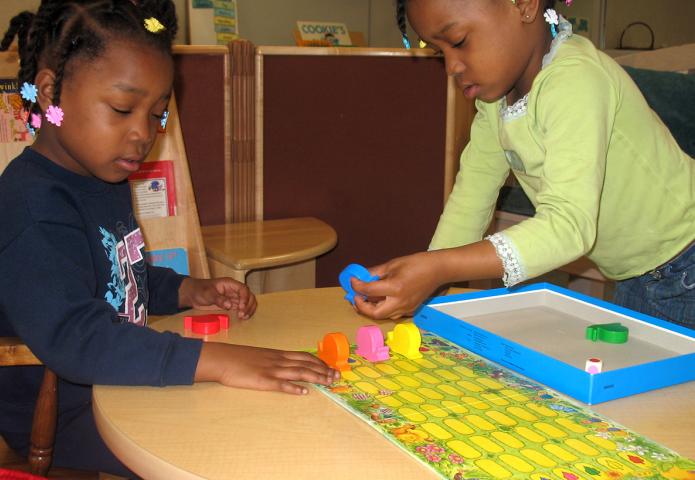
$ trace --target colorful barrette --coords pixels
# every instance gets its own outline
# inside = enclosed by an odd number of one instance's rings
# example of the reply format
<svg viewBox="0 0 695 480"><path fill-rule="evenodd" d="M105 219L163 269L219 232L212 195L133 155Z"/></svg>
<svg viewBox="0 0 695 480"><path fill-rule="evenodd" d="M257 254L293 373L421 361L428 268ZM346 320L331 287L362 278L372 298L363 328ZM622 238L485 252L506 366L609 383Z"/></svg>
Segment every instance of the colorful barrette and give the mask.
<svg viewBox="0 0 695 480"><path fill-rule="evenodd" d="M35 113L31 113L30 118L31 118L30 123L31 127L35 129L41 128L42 120L42 119L41 115Z"/></svg>
<svg viewBox="0 0 695 480"><path fill-rule="evenodd" d="M166 128L167 123L169 115L169 111L167 110L165 110L162 115L161 120L160 118L160 123L162 130L165 130Z"/></svg>
<svg viewBox="0 0 695 480"><path fill-rule="evenodd" d="M155 17L151 17L144 20L144 25L147 30L152 33L158 33L166 29Z"/></svg>
<svg viewBox="0 0 695 480"><path fill-rule="evenodd" d="M23 99L31 102L35 104L37 95L37 89L35 85L27 82L24 82L21 88L20 92Z"/></svg>
<svg viewBox="0 0 695 480"><path fill-rule="evenodd" d="M50 105L45 113L47 121L59 127L61 126L64 117L64 113L59 106Z"/></svg>
<svg viewBox="0 0 695 480"><path fill-rule="evenodd" d="M557 13L554 9L548 8L544 13L544 17L546 22L550 24L552 36L554 39L557 35L557 30L556 25L559 25L559 17Z"/></svg>
<svg viewBox="0 0 695 480"><path fill-rule="evenodd" d="M427 45L425 41L423 40L419 40L419 48L423 49L427 47Z"/></svg>

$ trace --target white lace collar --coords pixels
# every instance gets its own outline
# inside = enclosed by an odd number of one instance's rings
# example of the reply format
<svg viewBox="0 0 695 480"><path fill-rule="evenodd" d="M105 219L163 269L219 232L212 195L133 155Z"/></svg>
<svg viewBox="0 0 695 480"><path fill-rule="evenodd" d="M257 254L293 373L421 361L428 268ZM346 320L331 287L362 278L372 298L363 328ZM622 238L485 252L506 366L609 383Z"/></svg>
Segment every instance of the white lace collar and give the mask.
<svg viewBox="0 0 695 480"><path fill-rule="evenodd" d="M558 33L552 41L549 51L544 56L542 62L542 69L551 63L555 56L560 45L566 41L572 34L572 25L564 17L560 16L559 18ZM529 93L528 93L509 106L507 104L506 96L500 100L500 115L503 121L509 121L520 117L526 114L527 110Z"/></svg>

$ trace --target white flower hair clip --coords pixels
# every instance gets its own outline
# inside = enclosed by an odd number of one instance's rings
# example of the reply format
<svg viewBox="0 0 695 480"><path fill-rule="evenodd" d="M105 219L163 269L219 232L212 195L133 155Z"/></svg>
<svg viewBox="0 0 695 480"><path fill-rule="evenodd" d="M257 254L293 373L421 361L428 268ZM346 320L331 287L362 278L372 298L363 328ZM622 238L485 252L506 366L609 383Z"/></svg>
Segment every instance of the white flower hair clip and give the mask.
<svg viewBox="0 0 695 480"><path fill-rule="evenodd" d="M162 115L161 119L160 120L160 125L162 130L165 130L166 128L167 123L169 115L169 111L167 110L165 110Z"/></svg>
<svg viewBox="0 0 695 480"><path fill-rule="evenodd" d="M559 25L559 17L557 13L554 9L548 8L544 13L544 17L546 22L550 24L552 36L554 39L557 35L557 30L556 26Z"/></svg>

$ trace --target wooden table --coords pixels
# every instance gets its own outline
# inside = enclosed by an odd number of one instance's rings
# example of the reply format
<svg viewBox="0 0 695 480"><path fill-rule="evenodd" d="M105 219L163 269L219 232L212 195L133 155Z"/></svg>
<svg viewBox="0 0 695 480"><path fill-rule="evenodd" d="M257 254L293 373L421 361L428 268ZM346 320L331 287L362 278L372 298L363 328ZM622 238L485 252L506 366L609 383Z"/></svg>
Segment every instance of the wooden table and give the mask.
<svg viewBox="0 0 695 480"><path fill-rule="evenodd" d="M436 478L433 473L392 444L370 427L315 390L303 397L274 393L239 390L206 383L193 386L160 388L95 386L94 391L94 408L98 426L107 444L126 465L146 479L259 479L263 478L404 479ZM218 334L214 340L290 349L313 349L326 332L343 331L353 342L357 327L371 322L355 314L338 287L266 294L259 297L259 308L254 318L244 322L234 322L226 334ZM695 381L685 384L594 406L594 410L690 458L695 457ZM157 321L155 328L182 332L182 314ZM384 331L392 329L394 322L378 322Z"/></svg>
<svg viewBox="0 0 695 480"><path fill-rule="evenodd" d="M248 283L251 289L257 293L303 288L313 288L315 284L315 259L333 248L337 242L337 233L331 226L316 218L310 217L293 218L206 226L201 227L202 233L211 273L213 277L229 276L239 281ZM262 271L265 275L255 275L250 271Z"/></svg>

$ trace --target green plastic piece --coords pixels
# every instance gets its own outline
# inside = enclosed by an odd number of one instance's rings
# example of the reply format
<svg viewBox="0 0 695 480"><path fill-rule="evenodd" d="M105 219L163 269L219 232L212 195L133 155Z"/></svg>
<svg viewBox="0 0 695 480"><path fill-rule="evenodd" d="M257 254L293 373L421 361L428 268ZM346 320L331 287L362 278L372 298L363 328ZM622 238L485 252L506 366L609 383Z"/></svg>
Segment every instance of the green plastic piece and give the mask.
<svg viewBox="0 0 695 480"><path fill-rule="evenodd" d="M599 324L591 325L586 328L586 339L593 341L602 341L608 343L616 344L627 343L628 337L629 329L619 323L609 323L607 324Z"/></svg>

